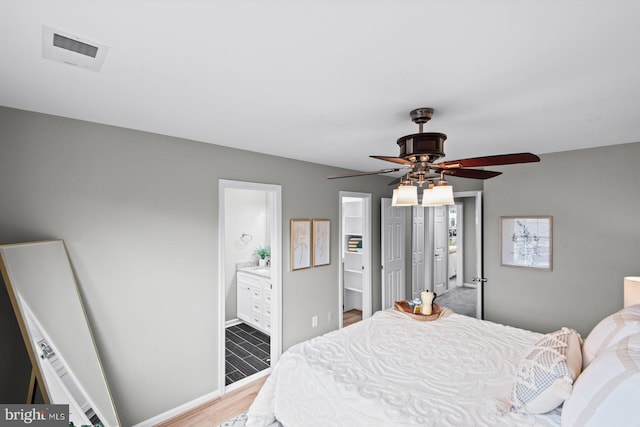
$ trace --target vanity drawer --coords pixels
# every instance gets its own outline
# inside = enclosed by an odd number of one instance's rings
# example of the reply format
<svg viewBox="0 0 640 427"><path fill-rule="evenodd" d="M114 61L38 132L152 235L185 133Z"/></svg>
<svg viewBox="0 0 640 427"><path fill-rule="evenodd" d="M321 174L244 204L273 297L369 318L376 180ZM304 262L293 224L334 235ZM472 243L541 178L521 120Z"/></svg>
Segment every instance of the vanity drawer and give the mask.
<svg viewBox="0 0 640 427"><path fill-rule="evenodd" d="M252 316L252 323L257 326L261 325L262 322L261 317L262 316L257 315L256 316Z"/></svg>
<svg viewBox="0 0 640 427"><path fill-rule="evenodd" d="M251 316L250 318L252 323L258 326L262 324L262 312L260 311L256 311L252 310L251 312Z"/></svg>
<svg viewBox="0 0 640 427"><path fill-rule="evenodd" d="M251 304L251 311L262 312L262 306L263 308L262 301L260 300L252 299Z"/></svg>
<svg viewBox="0 0 640 427"><path fill-rule="evenodd" d="M260 287L255 286L251 286L251 298L254 299L262 300L262 288Z"/></svg>

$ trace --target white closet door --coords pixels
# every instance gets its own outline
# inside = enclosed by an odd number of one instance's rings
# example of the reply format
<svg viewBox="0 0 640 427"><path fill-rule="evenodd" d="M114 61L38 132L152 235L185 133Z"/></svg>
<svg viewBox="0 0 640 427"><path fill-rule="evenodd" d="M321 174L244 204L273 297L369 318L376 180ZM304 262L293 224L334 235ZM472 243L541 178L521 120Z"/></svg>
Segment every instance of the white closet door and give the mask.
<svg viewBox="0 0 640 427"><path fill-rule="evenodd" d="M381 198L381 208L382 228L381 232L382 286L382 309L392 308L395 301L406 300L405 283L405 259L404 255L405 247L405 230L406 222L404 213L402 208L391 206L391 199L387 198Z"/></svg>
<svg viewBox="0 0 640 427"><path fill-rule="evenodd" d="M414 206L412 209L412 294L411 298L419 297L419 292L428 288L428 284L426 278L426 268L425 261L426 257L425 246L426 239L425 230L425 208L421 206Z"/></svg>

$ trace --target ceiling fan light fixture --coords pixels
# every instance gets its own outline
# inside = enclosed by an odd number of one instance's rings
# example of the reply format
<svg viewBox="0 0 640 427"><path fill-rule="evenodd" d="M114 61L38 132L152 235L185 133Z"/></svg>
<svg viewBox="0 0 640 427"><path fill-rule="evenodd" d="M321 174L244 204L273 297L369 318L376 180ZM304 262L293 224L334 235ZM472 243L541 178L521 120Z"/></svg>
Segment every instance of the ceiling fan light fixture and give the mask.
<svg viewBox="0 0 640 427"><path fill-rule="evenodd" d="M394 189L392 201L392 206L410 206L417 205L418 203L417 187L410 184L400 184L397 189Z"/></svg>
<svg viewBox="0 0 640 427"><path fill-rule="evenodd" d="M434 184L430 181L428 185L423 191L422 196L422 200L421 205L424 207L435 206L439 206L439 204L435 203L434 194L433 195Z"/></svg>
<svg viewBox="0 0 640 427"><path fill-rule="evenodd" d="M449 183L445 180L441 180L432 188L432 197L433 203L436 203L435 206L448 205L454 205L453 191L452 186L447 184Z"/></svg>

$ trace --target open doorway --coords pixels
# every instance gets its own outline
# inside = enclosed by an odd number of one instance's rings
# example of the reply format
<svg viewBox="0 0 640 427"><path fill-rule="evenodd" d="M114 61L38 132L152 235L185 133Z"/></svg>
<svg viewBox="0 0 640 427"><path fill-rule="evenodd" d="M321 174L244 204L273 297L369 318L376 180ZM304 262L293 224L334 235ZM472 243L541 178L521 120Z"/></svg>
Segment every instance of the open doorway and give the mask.
<svg viewBox="0 0 640 427"><path fill-rule="evenodd" d="M221 394L240 387L269 373L281 354L281 273L282 269L281 214L281 186L237 181L219 180L219 278L218 282L219 308L219 387Z"/></svg>
<svg viewBox="0 0 640 427"><path fill-rule="evenodd" d="M423 290L431 290L437 293L437 303L458 313L477 318L483 318L483 309L482 298L484 281L482 267L482 191L469 191L454 193L455 206L426 207L413 206L412 233L412 297L418 297Z"/></svg>
<svg viewBox="0 0 640 427"><path fill-rule="evenodd" d="M363 193L340 191L340 220L339 224L341 263L339 274L339 304L342 315L339 321L341 328L370 317L372 313L371 300L372 275L371 270L371 193Z"/></svg>
<svg viewBox="0 0 640 427"><path fill-rule="evenodd" d="M452 309L454 312L477 318L482 318L482 200L480 191L454 193L455 205L448 206L448 291L437 298L440 304Z"/></svg>
<svg viewBox="0 0 640 427"><path fill-rule="evenodd" d="M448 247L447 206L434 206L424 207L419 205L412 207L412 277L411 286L412 298L419 298L422 291L431 291L437 293L438 302L448 291L448 281L447 277L448 261L447 253Z"/></svg>

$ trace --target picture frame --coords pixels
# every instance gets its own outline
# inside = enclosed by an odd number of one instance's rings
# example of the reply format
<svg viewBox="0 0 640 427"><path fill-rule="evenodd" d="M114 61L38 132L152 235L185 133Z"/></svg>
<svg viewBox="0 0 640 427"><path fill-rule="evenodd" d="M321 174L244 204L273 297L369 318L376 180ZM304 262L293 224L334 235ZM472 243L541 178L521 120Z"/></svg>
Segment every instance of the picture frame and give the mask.
<svg viewBox="0 0 640 427"><path fill-rule="evenodd" d="M326 219L312 219L313 241L313 249L312 253L313 259L313 267L330 265L330 220Z"/></svg>
<svg viewBox="0 0 640 427"><path fill-rule="evenodd" d="M541 270L552 271L553 225L553 216L528 216L500 216L500 254L501 266L532 268Z"/></svg>
<svg viewBox="0 0 640 427"><path fill-rule="evenodd" d="M299 270L309 268L311 267L312 241L312 221L305 219L290 219L290 265L291 271Z"/></svg>

